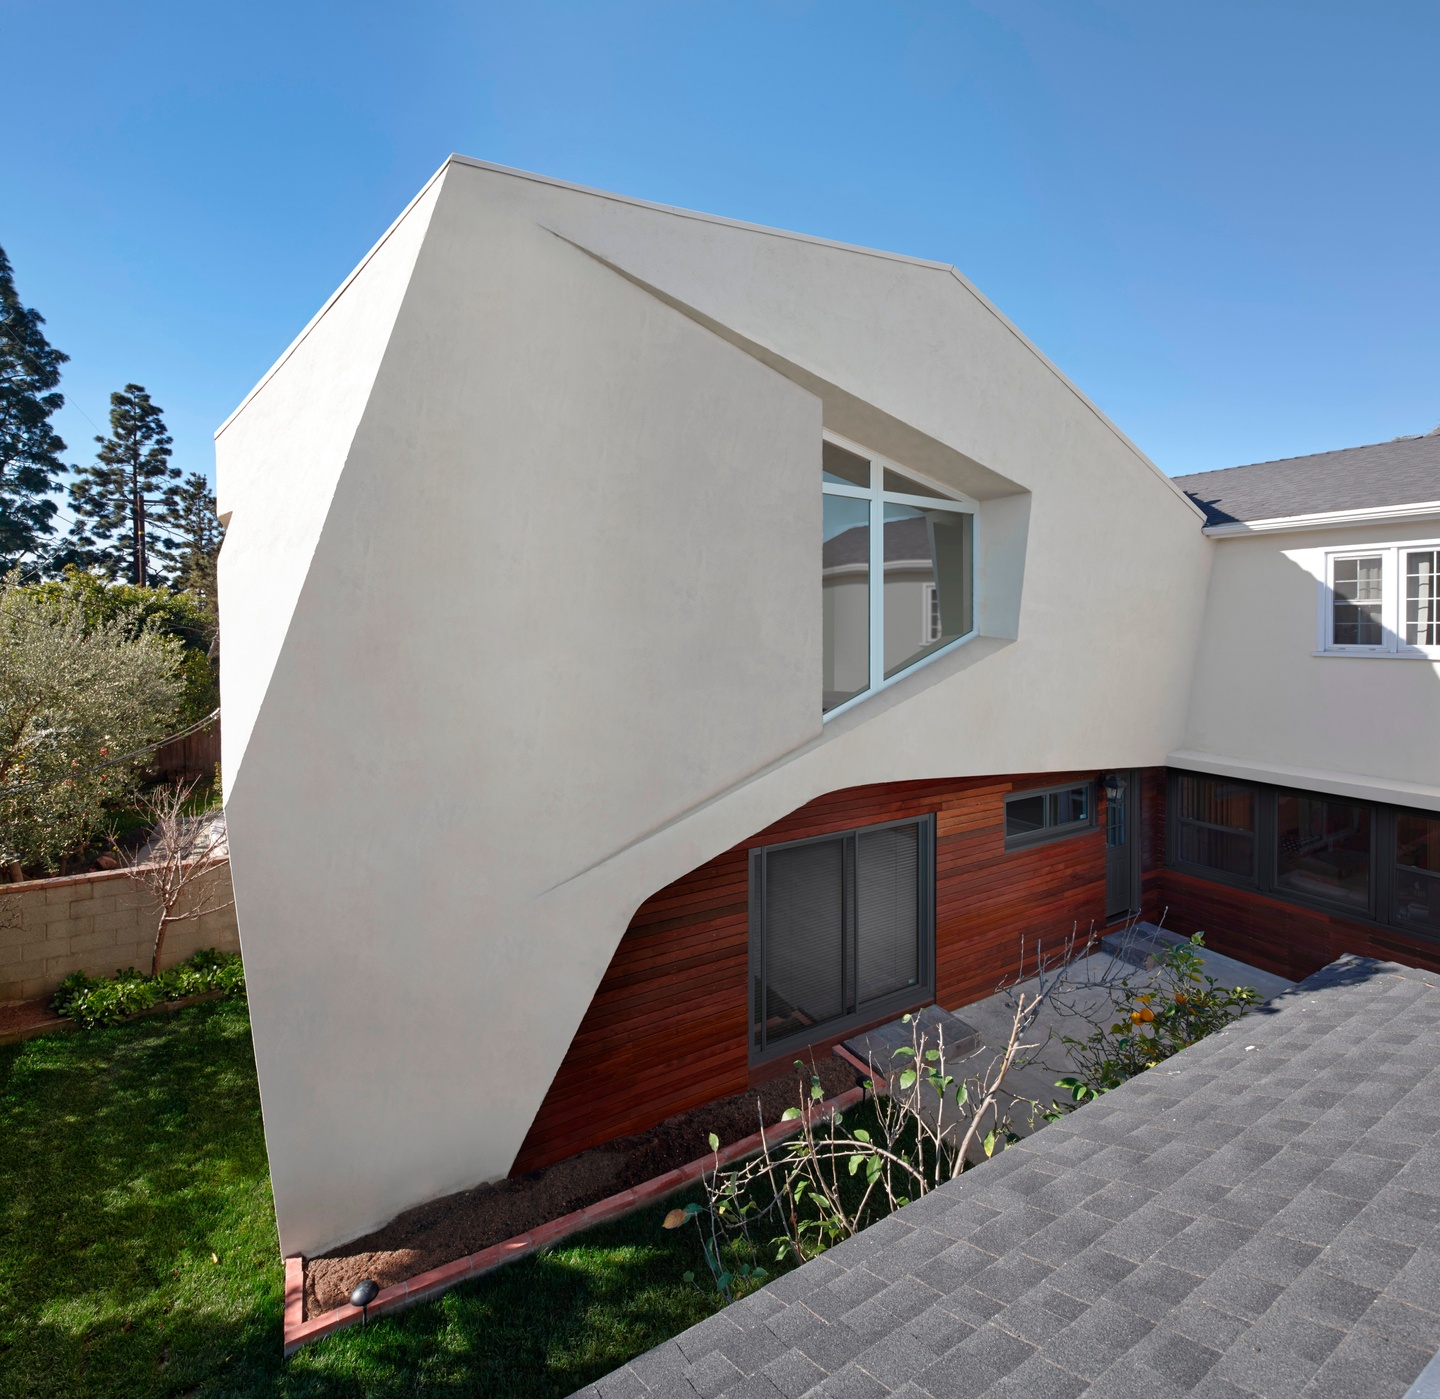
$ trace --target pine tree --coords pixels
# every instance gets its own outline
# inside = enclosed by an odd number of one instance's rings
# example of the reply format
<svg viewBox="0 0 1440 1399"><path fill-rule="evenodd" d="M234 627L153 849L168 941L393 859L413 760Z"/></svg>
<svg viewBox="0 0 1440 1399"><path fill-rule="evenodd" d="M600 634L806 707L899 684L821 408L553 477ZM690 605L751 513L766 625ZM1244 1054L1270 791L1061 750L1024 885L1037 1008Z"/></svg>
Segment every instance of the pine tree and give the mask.
<svg viewBox="0 0 1440 1399"><path fill-rule="evenodd" d="M50 425L49 418L64 405L63 395L55 391L66 355L51 346L41 330L45 318L19 301L9 259L0 247L0 575L42 549L43 538L54 533L55 502L49 498L66 469L58 455L66 446Z"/></svg>
<svg viewBox="0 0 1440 1399"><path fill-rule="evenodd" d="M190 473L175 491L165 519L175 541L169 553L175 585L199 595L212 615L216 610L216 575L218 556L224 532L216 514L216 498L205 477L199 473Z"/></svg>
<svg viewBox="0 0 1440 1399"><path fill-rule="evenodd" d="M157 565L163 564L175 544L164 524L177 499L173 482L181 477L180 469L169 466L172 440L165 427L162 410L152 402L143 386L131 383L111 395L110 437L96 437L98 465L75 468L78 478L69 489L77 520L71 534L82 562L99 568L110 578L122 577L140 587L159 582Z"/></svg>

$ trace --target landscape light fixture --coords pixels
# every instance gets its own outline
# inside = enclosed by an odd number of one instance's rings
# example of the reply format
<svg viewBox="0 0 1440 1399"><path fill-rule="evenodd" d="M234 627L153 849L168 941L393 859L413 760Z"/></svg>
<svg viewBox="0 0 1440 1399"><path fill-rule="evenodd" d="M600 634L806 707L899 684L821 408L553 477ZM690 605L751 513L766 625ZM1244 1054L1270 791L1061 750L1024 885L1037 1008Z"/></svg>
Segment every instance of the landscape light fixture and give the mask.
<svg viewBox="0 0 1440 1399"><path fill-rule="evenodd" d="M372 1279L366 1278L357 1283L350 1296L349 1303L362 1309L362 1329L368 1321L368 1306L374 1299L380 1290L377 1282Z"/></svg>

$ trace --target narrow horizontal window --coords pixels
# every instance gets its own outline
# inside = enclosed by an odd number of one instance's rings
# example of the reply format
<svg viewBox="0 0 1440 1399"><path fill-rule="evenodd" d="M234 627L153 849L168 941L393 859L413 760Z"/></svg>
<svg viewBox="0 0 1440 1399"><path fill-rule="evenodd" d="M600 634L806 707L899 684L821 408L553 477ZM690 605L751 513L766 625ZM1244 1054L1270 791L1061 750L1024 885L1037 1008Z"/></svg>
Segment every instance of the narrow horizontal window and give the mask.
<svg viewBox="0 0 1440 1399"><path fill-rule="evenodd" d="M1093 783L1084 783L1032 792L1012 794L1005 799L1005 844L1008 849L1079 833L1090 828L1093 823L1094 797Z"/></svg>
<svg viewBox="0 0 1440 1399"><path fill-rule="evenodd" d="M1177 863L1247 880L1256 878L1256 819L1257 793L1254 787L1220 778L1181 775L1176 785L1175 846Z"/></svg>

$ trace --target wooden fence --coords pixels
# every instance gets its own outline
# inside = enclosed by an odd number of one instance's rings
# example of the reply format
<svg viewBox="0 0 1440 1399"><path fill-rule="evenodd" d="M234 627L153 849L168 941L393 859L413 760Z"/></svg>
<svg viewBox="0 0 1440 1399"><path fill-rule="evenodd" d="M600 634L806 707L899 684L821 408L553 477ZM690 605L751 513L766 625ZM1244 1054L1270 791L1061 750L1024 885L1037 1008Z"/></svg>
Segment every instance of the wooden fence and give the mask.
<svg viewBox="0 0 1440 1399"><path fill-rule="evenodd" d="M221 721L218 715L209 725L190 734L172 740L155 751L149 771L149 777L163 781L205 779L212 777L221 757Z"/></svg>

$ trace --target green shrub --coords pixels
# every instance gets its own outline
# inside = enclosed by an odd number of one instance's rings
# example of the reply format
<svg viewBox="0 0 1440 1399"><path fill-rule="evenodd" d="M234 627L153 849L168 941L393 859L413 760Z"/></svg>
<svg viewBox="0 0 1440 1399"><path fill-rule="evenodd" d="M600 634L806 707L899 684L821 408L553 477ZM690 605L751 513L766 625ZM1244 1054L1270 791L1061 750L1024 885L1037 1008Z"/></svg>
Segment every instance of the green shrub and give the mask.
<svg viewBox="0 0 1440 1399"><path fill-rule="evenodd" d="M187 961L150 978L131 968L116 972L114 977L90 977L80 971L67 976L57 989L50 1006L59 1014L76 1020L84 1027L113 1024L160 1002L177 1000L217 990L230 994L244 991L244 973L240 954L201 949Z"/></svg>
<svg viewBox="0 0 1440 1399"><path fill-rule="evenodd" d="M1154 974L1138 972L1121 980L1111 993L1111 1008L1102 1018L1117 1017L1107 1026L1088 1015L1095 1027L1085 1039L1062 1038L1079 1074L1056 1085L1070 1089L1077 1104L1119 1085L1236 1019L1265 998L1251 987L1225 988L1205 972L1203 961L1195 949L1204 947L1202 933L1156 956Z"/></svg>

